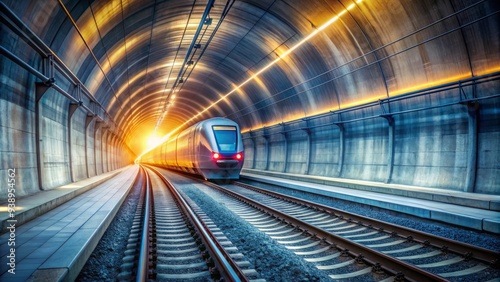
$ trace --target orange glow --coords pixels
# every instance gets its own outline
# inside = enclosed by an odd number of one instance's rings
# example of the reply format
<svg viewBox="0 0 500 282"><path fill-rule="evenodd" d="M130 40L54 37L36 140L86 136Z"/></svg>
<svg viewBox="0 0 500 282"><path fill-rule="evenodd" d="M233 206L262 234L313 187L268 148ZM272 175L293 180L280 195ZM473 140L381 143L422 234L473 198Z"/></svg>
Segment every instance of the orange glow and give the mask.
<svg viewBox="0 0 500 282"><path fill-rule="evenodd" d="M211 104L188 120L176 129L176 132L180 128L193 120L210 109L217 104L222 101L248 83L277 63L290 54L295 50L315 36L321 31L325 29L338 20L340 16L347 12L347 9L344 9L343 11L333 17L328 21L315 30L310 34L282 54L276 59L255 73L250 77L242 83L216 101ZM361 3L361 0L358 0L357 3Z"/></svg>
<svg viewBox="0 0 500 282"><path fill-rule="evenodd" d="M454 82L457 83L461 80L466 79L471 77L471 72L466 74L449 77L445 79L438 80L399 90L390 92L390 96L396 96L409 93L414 91L423 90L432 87ZM353 102L341 104L338 109L334 109L333 111L342 109L346 109L362 105L371 103L388 97L384 94L374 96L364 99ZM251 130L255 130L266 127L278 124L279 123L286 123L294 121L301 119L306 117L302 114L290 117L286 120L281 121L277 122L270 122L265 124L261 124L252 129L242 129L242 133L245 133ZM477 74L480 75L492 74L496 72L500 71L500 67L498 68L489 69L489 70L483 74ZM309 116L315 116L325 114L331 111L319 111L310 114Z"/></svg>
<svg viewBox="0 0 500 282"><path fill-rule="evenodd" d="M295 50L315 36L320 32L338 20L340 16L344 14L347 10L345 9L321 26L315 30L310 34L282 54L276 59L255 73L250 77L242 83L213 103L182 124L179 128L185 125L202 114L207 111L220 102L224 100L245 85L251 81L277 63L290 54ZM358 0L359 4L362 0Z"/></svg>
<svg viewBox="0 0 500 282"><path fill-rule="evenodd" d="M476 75L477 76L481 76L491 74L498 72L500 72L500 65L489 69L485 69L485 70L481 72L477 72Z"/></svg>
<svg viewBox="0 0 500 282"><path fill-rule="evenodd" d="M10 211L12 209L5 206L0 206L0 212L6 212L6 213ZM27 208L20 206L19 207L16 203L15 210L15 211L19 211L24 210Z"/></svg>
<svg viewBox="0 0 500 282"><path fill-rule="evenodd" d="M308 115L309 117L316 116L329 113L329 112L344 109L350 108L361 105L366 104L377 101L380 99L387 98L386 94L381 95L355 101L355 102L341 104L340 107L333 110L324 111L320 111L314 112ZM242 133L245 133L251 130L256 130L258 129L275 125L279 123L287 123L301 119L305 118L304 114L296 114L298 115L293 115L286 119L275 123L275 121L255 126L253 129L241 129Z"/></svg>
<svg viewBox="0 0 500 282"><path fill-rule="evenodd" d="M161 138L155 135L152 135L148 137L147 142L149 147L153 147L159 145L161 142Z"/></svg>
<svg viewBox="0 0 500 282"><path fill-rule="evenodd" d="M340 105L339 109L345 109L354 107L370 103L376 101L377 101L380 99L386 98L388 97L384 94L385 95L374 96L367 98L348 103L344 103Z"/></svg>
<svg viewBox="0 0 500 282"><path fill-rule="evenodd" d="M228 96L233 94L248 83L254 80L258 76L279 62L290 54L295 50L315 36L321 31L325 29L331 25L335 22L350 9L355 8L354 4L348 6L348 8L343 10L325 23L312 32L307 36L282 54L276 59L255 73L239 85L223 96L211 104L200 111L191 118L183 123L178 127L173 130L170 134L172 134L178 131L186 125L222 101L226 100ZM143 155L154 148L154 146L142 153L139 157ZM361 3L363 0L357 0L356 3Z"/></svg>
<svg viewBox="0 0 500 282"><path fill-rule="evenodd" d="M113 65L122 60L126 56L127 50L131 50L136 44L139 39L136 35L135 37L131 37L126 39L125 44L121 44L119 47L115 48L112 52L108 52L108 56L109 62ZM104 70L107 74L110 70L105 67L110 67L108 63L102 66Z"/></svg>
<svg viewBox="0 0 500 282"><path fill-rule="evenodd" d="M394 91L389 92L389 96L396 96L407 93L425 89L428 88L452 82L456 82L463 79L469 78L473 75L470 72L466 74L449 77L439 80L432 81L427 83L420 84L415 86L405 88Z"/></svg>

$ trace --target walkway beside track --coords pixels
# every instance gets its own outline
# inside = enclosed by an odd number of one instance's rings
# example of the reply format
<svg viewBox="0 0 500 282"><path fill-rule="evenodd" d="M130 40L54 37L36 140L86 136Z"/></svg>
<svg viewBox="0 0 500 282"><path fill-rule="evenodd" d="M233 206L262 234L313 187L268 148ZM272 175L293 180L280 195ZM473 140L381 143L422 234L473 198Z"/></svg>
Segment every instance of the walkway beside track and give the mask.
<svg viewBox="0 0 500 282"><path fill-rule="evenodd" d="M17 227L28 221L39 216L85 192L101 184L110 179L125 169L125 168L120 169L92 177L52 189L43 191L24 197L16 198L15 218L17 221ZM7 202L2 202L0 205L1 209L0 216L1 227L0 234L7 232L8 220L10 219L7 210Z"/></svg>
<svg viewBox="0 0 500 282"><path fill-rule="evenodd" d="M139 166L135 165L87 179L20 199L15 203L22 208L15 211L15 230L9 229L0 236L1 245L0 252L0 281L74 281L114 217L133 184L139 170ZM15 250L15 274L9 273L12 252L11 248ZM4 229L12 224L12 221L7 222L8 214L2 211L1 218ZM8 241L14 235L15 245L9 246Z"/></svg>
<svg viewBox="0 0 500 282"><path fill-rule="evenodd" d="M340 199L369 205L415 216L448 223L479 230L500 234L500 196L495 195L477 194L431 188L366 181L284 173L249 169L243 169L241 174L242 178L283 186Z"/></svg>

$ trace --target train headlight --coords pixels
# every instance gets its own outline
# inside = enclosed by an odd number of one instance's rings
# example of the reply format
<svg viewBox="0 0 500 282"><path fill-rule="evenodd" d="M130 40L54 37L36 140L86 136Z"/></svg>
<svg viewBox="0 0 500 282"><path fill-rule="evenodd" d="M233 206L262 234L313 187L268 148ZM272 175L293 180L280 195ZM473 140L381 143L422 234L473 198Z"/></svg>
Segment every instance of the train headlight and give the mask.
<svg viewBox="0 0 500 282"><path fill-rule="evenodd" d="M243 153L237 153L236 156L237 161L238 160L242 160L243 158Z"/></svg>
<svg viewBox="0 0 500 282"><path fill-rule="evenodd" d="M215 152L214 151L212 155L213 159L215 159L216 160L220 158L220 154Z"/></svg>

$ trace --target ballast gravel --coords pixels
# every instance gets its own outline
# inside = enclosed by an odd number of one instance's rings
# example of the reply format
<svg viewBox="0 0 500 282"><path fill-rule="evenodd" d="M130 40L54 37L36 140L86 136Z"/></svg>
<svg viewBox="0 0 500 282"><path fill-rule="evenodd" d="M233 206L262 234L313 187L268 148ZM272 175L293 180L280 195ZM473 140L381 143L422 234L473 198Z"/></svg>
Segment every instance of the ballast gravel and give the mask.
<svg viewBox="0 0 500 282"><path fill-rule="evenodd" d="M332 281L328 276L300 258L262 232L258 230L227 209L223 202L213 198L202 192L196 184L180 175L168 171L162 170L173 183L180 185L183 193L197 203L204 211L225 234L228 239L237 247L254 266L264 280L271 281ZM274 191L337 208L342 210L404 226L470 244L500 252L500 236L490 233L477 231L402 214L347 201L313 194L288 188L248 181L243 181ZM77 281L108 281L116 279L126 245L129 231L135 211L141 187L133 187L113 221L78 277Z"/></svg>
<svg viewBox="0 0 500 282"><path fill-rule="evenodd" d="M181 188L183 193L195 202L212 220L224 233L229 240L237 247L254 266L257 272L267 281L331 281L331 279L324 273L275 241L270 237L243 220L238 216L232 212L221 202L211 197L192 184L192 180L188 180L175 174L165 172L170 180Z"/></svg>

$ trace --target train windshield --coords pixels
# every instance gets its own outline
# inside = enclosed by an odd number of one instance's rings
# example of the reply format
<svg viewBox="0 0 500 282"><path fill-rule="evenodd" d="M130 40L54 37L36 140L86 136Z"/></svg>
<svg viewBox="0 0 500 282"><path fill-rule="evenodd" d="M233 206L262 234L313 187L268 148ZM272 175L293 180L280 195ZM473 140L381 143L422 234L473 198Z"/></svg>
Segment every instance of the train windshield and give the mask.
<svg viewBox="0 0 500 282"><path fill-rule="evenodd" d="M213 126L214 136L215 134L216 141L221 152L232 152L236 151L237 137L237 131L235 126Z"/></svg>

